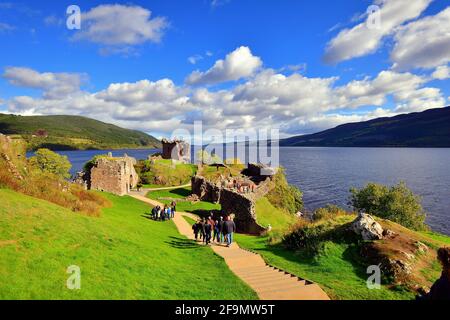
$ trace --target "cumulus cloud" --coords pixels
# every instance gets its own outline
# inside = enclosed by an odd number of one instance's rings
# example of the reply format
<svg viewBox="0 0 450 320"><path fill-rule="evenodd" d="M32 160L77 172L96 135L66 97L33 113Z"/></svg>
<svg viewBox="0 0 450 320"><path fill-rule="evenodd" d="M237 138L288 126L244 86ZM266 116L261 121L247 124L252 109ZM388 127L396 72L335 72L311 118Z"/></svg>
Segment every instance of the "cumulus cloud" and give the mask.
<svg viewBox="0 0 450 320"><path fill-rule="evenodd" d="M447 64L450 60L450 6L434 16L426 17L408 24L400 28L395 37L395 45L391 53L391 59L394 63L394 69L403 70L414 68L432 68Z"/></svg>
<svg viewBox="0 0 450 320"><path fill-rule="evenodd" d="M78 91L83 83L87 81L87 75L74 73L53 73L49 72L41 73L32 69L23 67L6 67L3 77L9 81L12 84L16 86L25 87L43 90L45 98L55 98L69 95Z"/></svg>
<svg viewBox="0 0 450 320"><path fill-rule="evenodd" d="M394 33L399 26L408 21L418 17L428 6L432 0L412 0L408 1L388 0L376 0L374 4L380 7L379 13L381 18L379 27L368 27L368 22L370 25L370 18L368 15L365 21L357 25L350 29L344 29L334 38L328 43L324 57L324 61L328 63L333 64L356 57L360 57L373 52L378 49L383 38Z"/></svg>
<svg viewBox="0 0 450 320"><path fill-rule="evenodd" d="M261 66L262 62L260 58L256 56L254 56L249 48L245 46L241 46L226 56L224 60L220 60L216 61L213 67L204 72L197 70L190 74L186 80L186 84L195 85L215 84L223 82L232 81L252 76Z"/></svg>
<svg viewBox="0 0 450 320"><path fill-rule="evenodd" d="M435 79L442 80L449 79L450 77L450 69L449 67L444 65L445 66L440 66L436 68L434 72L432 73L432 77Z"/></svg>
<svg viewBox="0 0 450 320"><path fill-rule="evenodd" d="M338 77L315 78L296 73L286 75L272 69L263 69L245 81L225 89L215 90L205 87L191 87L179 86L169 79L161 79L156 81L144 80L134 82L114 83L102 90L91 93L72 86L69 94L47 94L54 91L50 87L56 86L65 79L61 74L39 73L31 69L17 68L20 72L14 72L14 68L8 68L6 75L13 84L41 89L43 93L42 97L17 96L5 102L9 111L24 114L72 114L83 115L130 128L169 134L175 129L180 128L191 129L195 120L202 120L205 129L250 128L279 127L284 134L295 134L321 130L341 123L406 112L423 110L428 108L444 106L445 101L439 89L425 86L432 77L386 70L372 78L368 77L362 80L354 80L342 85L336 85ZM395 103L395 108L388 110L382 108L389 98ZM367 107L377 107L374 111L358 113L358 108Z"/></svg>
<svg viewBox="0 0 450 320"><path fill-rule="evenodd" d="M168 26L168 20L164 17L151 18L152 12L144 7L129 5L131 6L115 4L109 5L100 5L91 9L91 10L82 14L82 28L74 35L73 40L83 40L107 46L129 46L141 44L147 42L159 42Z"/></svg>

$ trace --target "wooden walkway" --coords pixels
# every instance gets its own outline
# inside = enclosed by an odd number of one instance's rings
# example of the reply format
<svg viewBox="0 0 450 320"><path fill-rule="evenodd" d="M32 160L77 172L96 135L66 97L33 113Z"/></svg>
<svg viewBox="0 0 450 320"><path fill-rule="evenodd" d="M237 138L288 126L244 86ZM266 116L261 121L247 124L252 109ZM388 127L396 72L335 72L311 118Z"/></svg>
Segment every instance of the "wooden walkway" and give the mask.
<svg viewBox="0 0 450 320"><path fill-rule="evenodd" d="M327 295L318 285L302 279L271 266L266 263L259 254L248 251L241 248L234 242L231 247L222 246L218 244L212 243L211 247L213 251L224 259L229 268L255 291L261 300L330 300ZM192 214L184 212L177 212L173 221L181 234L195 241L191 225L182 216L187 216L195 220L199 218ZM131 192L130 196L154 206L162 204L146 197L143 193Z"/></svg>

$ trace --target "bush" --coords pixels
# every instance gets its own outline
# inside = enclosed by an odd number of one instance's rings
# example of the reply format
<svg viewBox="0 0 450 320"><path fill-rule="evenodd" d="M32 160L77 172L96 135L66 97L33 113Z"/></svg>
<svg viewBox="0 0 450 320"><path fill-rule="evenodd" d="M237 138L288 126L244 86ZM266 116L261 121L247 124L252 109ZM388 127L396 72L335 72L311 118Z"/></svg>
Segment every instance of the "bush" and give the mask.
<svg viewBox="0 0 450 320"><path fill-rule="evenodd" d="M328 204L327 206L323 208L319 208L314 211L313 218L316 221L326 219L330 219L338 216L347 214L347 212L341 208L335 205Z"/></svg>
<svg viewBox="0 0 450 320"><path fill-rule="evenodd" d="M279 168L277 173L273 179L274 187L266 196L271 203L277 208L285 210L290 213L294 214L302 210L303 208L302 192L296 187L288 184L283 168Z"/></svg>
<svg viewBox="0 0 450 320"><path fill-rule="evenodd" d="M415 230L427 230L428 228L425 223L425 214L421 205L420 198L409 189L404 182L401 182L395 186L389 187L374 183L367 184L364 188L360 189L353 188L350 190L351 194L350 203L357 211L364 212L398 223L408 228Z"/></svg>
<svg viewBox="0 0 450 320"><path fill-rule="evenodd" d="M157 160L153 163L149 160L142 160L136 164L135 168L140 178L141 183L146 184L155 184L163 186L176 186L188 183L193 175L195 174L195 166L190 164L174 164L169 160Z"/></svg>
<svg viewBox="0 0 450 320"><path fill-rule="evenodd" d="M66 156L62 156L48 149L38 149L35 153L35 155L29 159L30 164L43 172L51 173L64 178L69 178L70 176L69 170L72 166Z"/></svg>

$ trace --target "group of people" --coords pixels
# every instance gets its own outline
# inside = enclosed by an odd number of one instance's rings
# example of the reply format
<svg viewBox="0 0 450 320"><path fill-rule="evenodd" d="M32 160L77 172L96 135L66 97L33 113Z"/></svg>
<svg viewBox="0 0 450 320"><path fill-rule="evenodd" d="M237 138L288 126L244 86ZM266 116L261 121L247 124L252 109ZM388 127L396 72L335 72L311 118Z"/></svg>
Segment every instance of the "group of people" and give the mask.
<svg viewBox="0 0 450 320"><path fill-rule="evenodd" d="M194 234L195 239L200 240L208 246L212 241L219 243L226 243L227 248L231 246L233 239L233 233L236 232L236 226L232 218L228 216L224 218L221 217L215 221L211 215L210 217L198 220L192 227Z"/></svg>
<svg viewBox="0 0 450 320"><path fill-rule="evenodd" d="M176 208L176 204L177 203L173 202L169 205L164 205L164 207L159 206L159 205L153 208L151 212L152 219L159 221L164 221L172 219L175 217Z"/></svg>

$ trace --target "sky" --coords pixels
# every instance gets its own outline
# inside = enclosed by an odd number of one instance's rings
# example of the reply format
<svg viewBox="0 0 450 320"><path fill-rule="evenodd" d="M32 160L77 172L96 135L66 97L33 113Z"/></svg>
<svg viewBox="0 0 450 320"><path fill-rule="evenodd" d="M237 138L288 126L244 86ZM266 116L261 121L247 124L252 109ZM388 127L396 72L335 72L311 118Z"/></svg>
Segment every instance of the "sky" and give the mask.
<svg viewBox="0 0 450 320"><path fill-rule="evenodd" d="M195 121L201 121L204 129L279 129L281 137L317 132L344 123L425 110L450 105L450 6L448 0L313 0L232 0L76 1L0 1L0 112L27 115L69 114L86 116L128 128L141 130L159 137L168 136L176 129L192 130ZM70 27L77 19L66 11L71 4L80 8L80 29Z"/></svg>

